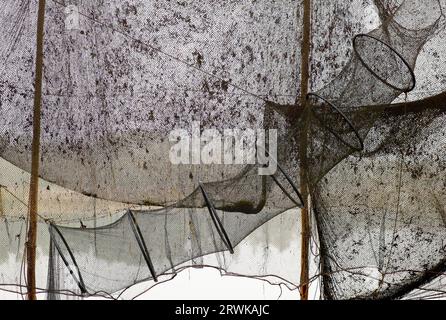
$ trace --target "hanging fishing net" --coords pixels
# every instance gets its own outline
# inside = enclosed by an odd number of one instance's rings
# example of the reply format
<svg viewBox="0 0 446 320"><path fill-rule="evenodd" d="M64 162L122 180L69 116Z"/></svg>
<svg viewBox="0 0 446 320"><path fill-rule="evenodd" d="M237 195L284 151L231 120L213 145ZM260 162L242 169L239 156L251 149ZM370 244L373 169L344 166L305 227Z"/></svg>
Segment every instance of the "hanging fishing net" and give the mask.
<svg viewBox="0 0 446 320"><path fill-rule="evenodd" d="M311 4L310 92L304 105L300 105L302 6L292 1L260 1L213 3L206 1L70 1L48 0L45 13L45 32L39 206L39 237L41 256L48 255L40 285L50 299L72 297L113 296L142 281L161 282L190 266L214 266L226 272L260 278L276 276L276 282L299 289L300 249L300 210L306 201L302 197L302 183L309 185L315 263L312 280L320 279L322 298L333 299L426 297L444 290L443 282L445 222L444 131L444 47L444 4L437 1L338 1ZM37 1L6 1L0 5L1 33L0 99L1 213L1 279L4 284L22 284L22 261L26 224L33 116L35 40ZM179 163L172 162L172 145L185 136L190 147ZM239 162L236 149L225 150L226 145L253 145L255 152ZM212 148L201 138L209 133L225 140ZM215 150L229 152L229 158L216 157ZM173 131L183 133L172 139ZM259 153L264 161L255 161ZM250 140L249 132L258 134Z"/></svg>

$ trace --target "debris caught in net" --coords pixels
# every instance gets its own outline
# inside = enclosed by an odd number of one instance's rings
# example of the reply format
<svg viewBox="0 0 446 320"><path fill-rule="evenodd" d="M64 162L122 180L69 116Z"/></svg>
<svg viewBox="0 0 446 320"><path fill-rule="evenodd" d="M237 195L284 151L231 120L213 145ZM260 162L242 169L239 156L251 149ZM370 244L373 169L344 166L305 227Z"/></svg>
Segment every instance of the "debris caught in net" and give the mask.
<svg viewBox="0 0 446 320"><path fill-rule="evenodd" d="M299 288L299 210L304 202L300 193L302 170L306 170L310 191L317 266L313 279L320 278L323 299L419 298L442 294L445 257L445 163L444 118L446 89L425 70L416 70L421 61L446 58L432 39L444 39L444 18L439 1L341 1L313 4L311 64L312 89L305 106L299 105L300 49L302 10L293 0L272 4L268 1L211 3L205 0L192 3L172 3L168 1L69 1L49 0L46 11L44 91L43 98L40 210L43 248L48 254L47 292L50 300L73 296L112 295L142 281L161 281L189 264L199 267L213 253L216 268L258 277L276 274L280 282ZM0 156L5 159L2 170L0 207L4 220L1 240L7 254L2 260L11 268L0 272L4 283L21 283L21 261L27 200L27 187L31 156L34 41L36 1L7 1L1 5L0 55L5 62L0 68ZM199 122L201 131L212 128L222 133L226 129L278 130L277 154L273 154L270 144L263 146L278 169L271 175L259 175L260 164L171 164L169 133L177 128L194 135L193 122ZM252 244L258 260L252 262L238 246L260 229L265 239ZM272 251L277 257L290 251L294 260L282 262L280 270L266 269ZM303 152L307 163L299 162Z"/></svg>

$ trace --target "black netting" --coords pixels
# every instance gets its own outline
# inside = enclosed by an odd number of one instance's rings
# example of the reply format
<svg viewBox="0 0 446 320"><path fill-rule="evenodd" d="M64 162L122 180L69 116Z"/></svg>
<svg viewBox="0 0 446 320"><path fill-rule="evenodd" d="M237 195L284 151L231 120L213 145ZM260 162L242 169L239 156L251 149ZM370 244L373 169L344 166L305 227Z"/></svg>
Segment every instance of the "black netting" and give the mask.
<svg viewBox="0 0 446 320"><path fill-rule="evenodd" d="M186 5L166 1L125 3L114 1L84 3L79 1L66 3L53 0L47 4L42 125L42 153L41 174L46 180L90 196L124 202L151 205L172 204L186 197L196 189L200 179L206 182L231 179L244 170L245 165L222 165L172 164L169 158L171 130L183 128L192 134L192 121L199 121L201 130L212 128L221 132L225 129L268 128L267 122L276 123L274 113L270 113L271 120L266 120L265 100L272 99L282 102L293 102L296 90L295 82L298 60L291 52L295 52L299 30L292 1L272 6L264 1L246 6L235 1L221 5L212 5L206 2ZM2 137L1 156L24 170L29 168L32 128L33 44L34 22L28 20L17 41L22 50L13 50L2 77L2 127L6 128ZM15 2L10 9L32 20L33 2L24 9ZM16 23L17 17L12 15L4 19ZM21 68L25 70L18 78L15 73ZM287 129L275 126L283 134Z"/></svg>
<svg viewBox="0 0 446 320"><path fill-rule="evenodd" d="M441 292L444 262L445 198L444 127L445 93L440 81L417 69L421 63L443 57L437 44L425 49L433 38L444 41L444 19L439 1L339 1L312 4L311 83L313 91L306 96L306 105L299 105L300 52L302 9L293 1L259 1L215 3L205 0L191 2L151 1L70 1L48 0L46 12L42 119L40 215L49 227L48 298L59 299L61 293L85 296L113 294L143 280L157 280L168 274L174 274L188 261L201 266L207 254L234 250L248 235L303 204L300 187L308 183L316 238L324 298L384 298L421 297L427 293ZM0 57L5 61L0 68L0 155L2 160L0 215L25 218L31 153L36 1L23 0L0 3L1 33ZM221 134L228 129L277 130L278 140L255 146L256 153L264 152L277 169L273 175L260 175L262 164L173 164L169 157L171 131L180 128L192 136L210 128ZM278 228L263 231L267 242L256 246L269 249L269 238L285 231L297 237L283 241L298 244L299 221L294 210L293 225L285 217ZM247 260L242 270L260 276L269 274L264 267L257 274ZM0 240L15 250L16 240L9 234ZM285 279L298 286L298 280L284 269ZM371 17L363 12L371 7L376 15L374 23L367 22ZM114 221L96 226L98 217ZM217 258L216 266L225 270L226 262ZM419 75L430 80L419 85ZM280 255L290 247L278 246ZM10 281L21 281L15 272ZM301 260L288 262L298 267Z"/></svg>
<svg viewBox="0 0 446 320"><path fill-rule="evenodd" d="M415 79L412 71L420 49L438 28L438 20L441 16L440 7L419 8L414 0L402 3L389 20L382 16L383 26L368 35L357 35L354 40L355 56L336 80L330 85L318 92L316 97L323 102L325 109L336 111L320 122L330 125L327 129L340 139L333 141L318 128L310 132L320 139L313 139L317 156L313 169L322 170L313 174L313 204L319 232L323 271L324 293L327 298L397 298L440 275L444 268L444 214L442 178L445 169L443 160L437 151L444 149L444 140L439 133L444 125L444 94L424 100L389 105L402 92L408 92L415 87ZM422 29L406 29L401 23L412 23L417 20L424 24ZM406 22L403 15L409 11L413 13ZM383 13L386 8L378 3Z"/></svg>
<svg viewBox="0 0 446 320"><path fill-rule="evenodd" d="M283 188L282 196L276 198L270 197L253 209L250 203L237 205L249 211L256 210L250 214L233 211L234 203L213 197L219 190L212 184L202 184L196 192L175 206L151 211L129 210L117 221L104 227L85 229L63 227L50 225L51 238L57 253L51 269L52 277L49 277L49 292L78 290L80 294L96 294L101 292L114 293L140 281L152 279L157 280L157 276L173 271L181 264L209 254L227 250L233 253L233 248L241 242L244 238L262 225L290 207L301 205L300 195L291 179L280 170L274 177L263 177L265 188L269 180ZM249 184L241 184L239 180L229 184L233 193L249 188ZM60 266L62 260L66 268L56 268L56 260ZM259 177L256 168L252 176ZM228 211L217 210L219 207L232 210ZM251 175L245 174L245 178Z"/></svg>

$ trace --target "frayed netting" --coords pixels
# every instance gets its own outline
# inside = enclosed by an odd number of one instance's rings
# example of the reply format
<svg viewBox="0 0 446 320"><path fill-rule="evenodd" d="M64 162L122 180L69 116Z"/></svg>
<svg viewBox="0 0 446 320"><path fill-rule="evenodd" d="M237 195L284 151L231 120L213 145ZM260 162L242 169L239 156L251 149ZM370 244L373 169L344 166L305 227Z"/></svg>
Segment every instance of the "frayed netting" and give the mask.
<svg viewBox="0 0 446 320"><path fill-rule="evenodd" d="M445 218L444 149L445 93L424 97L417 92L416 64L427 43L434 37L443 39L443 15L439 1L393 1L313 3L312 80L314 91L307 95L305 107L298 104L300 68L301 9L292 0L273 5L267 1L255 1L244 4L234 1L218 5L202 0L190 5L164 1L91 2L51 0L47 8L41 173L40 213L49 230L42 238L49 243L48 289L48 298L101 295L114 298L127 288L143 281L162 281L191 266L209 265L236 275L278 276L278 282L299 289L299 209L304 202L300 194L302 170L306 172L311 198L316 265L311 281L321 280L323 299L438 297L443 291ZM25 171L30 167L33 82L32 72L35 1L17 1L4 5L3 49L0 53L7 61L2 67L0 156ZM169 160L169 132L180 127L192 135L191 122L198 121L203 129L249 128L278 131L277 157L272 158L278 169L274 175L259 176L260 165L172 164ZM26 217L26 173L19 178L5 173L2 177L5 216ZM292 258L268 269L258 260L250 261L246 252L238 252L241 242L261 228L265 239L252 245L261 252L259 260L272 261L292 247ZM377 25L367 26L359 12L374 5ZM18 248L24 243L9 232L4 238L5 247ZM21 262L19 251L8 256L9 261ZM328 12L336 12L337 17L324 21ZM20 278L15 266L10 282ZM102 216L113 222L96 225ZM206 261L211 253L217 260L207 265ZM231 263L239 259L245 261L238 267ZM282 240L281 233L295 237ZM275 250L275 258L267 256Z"/></svg>

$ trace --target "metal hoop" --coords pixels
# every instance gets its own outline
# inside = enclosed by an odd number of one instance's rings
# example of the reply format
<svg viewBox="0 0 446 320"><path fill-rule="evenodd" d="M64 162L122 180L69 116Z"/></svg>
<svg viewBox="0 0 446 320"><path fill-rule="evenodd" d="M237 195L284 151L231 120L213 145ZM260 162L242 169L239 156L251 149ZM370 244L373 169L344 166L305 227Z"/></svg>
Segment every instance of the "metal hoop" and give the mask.
<svg viewBox="0 0 446 320"><path fill-rule="evenodd" d="M328 130L334 135L343 143L347 146L355 150L356 151L361 151L364 149L364 145L363 140L360 136L359 133L354 126L348 117L332 103L331 102L315 93L308 93L306 97L307 101L310 96L313 96L325 102L343 118L354 133L359 142L360 146L359 148L349 143L343 139L340 135L327 125L326 126L325 122L320 119L313 110L313 114L321 123Z"/></svg>
<svg viewBox="0 0 446 320"><path fill-rule="evenodd" d="M353 39L353 48L356 55L363 66L378 79L385 84L394 89L406 93L411 91L414 89L416 82L414 73L408 62L404 58L401 54L400 54L388 44L381 40L373 36L366 34L357 34ZM408 88L399 88L392 84L388 82L374 71L370 67L363 59L359 53L357 49L357 39L361 37L369 38L382 44L395 54L403 63L408 69L412 80L411 83L413 84Z"/></svg>

